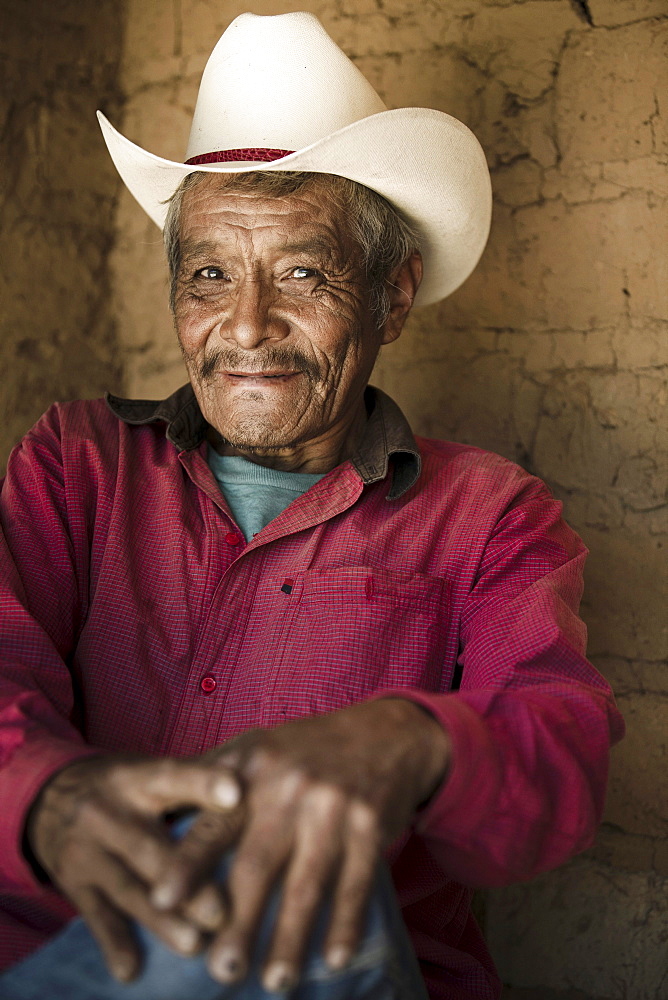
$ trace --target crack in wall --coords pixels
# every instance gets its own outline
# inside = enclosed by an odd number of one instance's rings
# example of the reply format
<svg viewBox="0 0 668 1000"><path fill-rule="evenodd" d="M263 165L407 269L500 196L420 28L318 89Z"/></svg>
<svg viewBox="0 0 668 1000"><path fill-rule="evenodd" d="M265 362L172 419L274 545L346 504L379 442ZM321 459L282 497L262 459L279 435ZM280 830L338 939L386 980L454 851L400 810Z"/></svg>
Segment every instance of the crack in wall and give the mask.
<svg viewBox="0 0 668 1000"><path fill-rule="evenodd" d="M587 0L570 0L571 6L579 17L590 26L595 27L594 23Z"/></svg>
<svg viewBox="0 0 668 1000"><path fill-rule="evenodd" d="M183 30L182 13L181 0L173 0L173 13L174 35L174 40L173 55L178 58L182 56L182 38Z"/></svg>

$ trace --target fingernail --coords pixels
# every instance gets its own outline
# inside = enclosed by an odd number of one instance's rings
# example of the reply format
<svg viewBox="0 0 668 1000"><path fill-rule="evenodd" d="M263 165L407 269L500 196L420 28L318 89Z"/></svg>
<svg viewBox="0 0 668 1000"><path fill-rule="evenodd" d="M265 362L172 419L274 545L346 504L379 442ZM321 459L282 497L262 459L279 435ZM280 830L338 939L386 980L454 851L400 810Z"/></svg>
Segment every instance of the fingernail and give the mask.
<svg viewBox="0 0 668 1000"><path fill-rule="evenodd" d="M264 973L262 980L264 988L270 992L283 993L292 988L296 983L296 977L294 968L286 962L281 961L277 961L269 964Z"/></svg>
<svg viewBox="0 0 668 1000"><path fill-rule="evenodd" d="M342 945L335 945L328 950L326 954L326 964L334 971L339 971L347 965L351 957L350 949Z"/></svg>
<svg viewBox="0 0 668 1000"><path fill-rule="evenodd" d="M213 797L216 803L222 807L227 808L233 808L240 802L240 790L238 784L231 779L225 778L217 781L213 789Z"/></svg>
<svg viewBox="0 0 668 1000"><path fill-rule="evenodd" d="M225 918L225 911L221 904L217 901L212 899L207 899L198 904L197 909L197 918L206 929L213 930L220 926L223 922Z"/></svg>
<svg viewBox="0 0 668 1000"><path fill-rule="evenodd" d="M234 947L229 947L221 950L211 957L209 961L209 970L213 978L223 983L231 983L236 982L242 978L245 973L245 965L239 952Z"/></svg>
<svg viewBox="0 0 668 1000"><path fill-rule="evenodd" d="M174 944L179 951L185 954L192 954L198 947L200 940L200 935L193 927L186 925L175 930L173 934Z"/></svg>
<svg viewBox="0 0 668 1000"><path fill-rule="evenodd" d="M177 901L175 895L174 888L168 884L163 883L154 887L151 893L151 902L157 909L164 910L172 908Z"/></svg>
<svg viewBox="0 0 668 1000"><path fill-rule="evenodd" d="M116 979L123 983L128 983L135 977L136 971L136 964L133 958L119 958L115 960L111 969L112 973Z"/></svg>

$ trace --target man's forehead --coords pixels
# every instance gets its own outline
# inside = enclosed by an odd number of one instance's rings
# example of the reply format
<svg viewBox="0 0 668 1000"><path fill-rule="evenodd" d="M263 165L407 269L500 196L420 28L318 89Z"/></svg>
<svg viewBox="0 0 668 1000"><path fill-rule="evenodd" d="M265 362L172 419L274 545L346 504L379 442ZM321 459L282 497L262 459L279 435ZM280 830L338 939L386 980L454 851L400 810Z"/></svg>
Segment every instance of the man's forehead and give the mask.
<svg viewBox="0 0 668 1000"><path fill-rule="evenodd" d="M247 206L262 205L266 209L281 214L288 212L300 211L316 219L331 212L335 214L344 214L339 200L333 194L331 181L316 174L311 175L305 180L293 186L277 184L273 186L270 177L257 179L257 175L253 174L253 180L242 174L220 174L212 173L199 178L183 193L183 211L205 204L225 206L234 204L244 211Z"/></svg>
<svg viewBox="0 0 668 1000"><path fill-rule="evenodd" d="M214 175L203 179L184 192L180 221L182 253L208 252L240 230L261 232L264 238L277 238L286 252L306 252L322 257L337 255L345 246L349 249L351 240L347 215L325 181L315 177L291 193L273 193L244 184L235 184L235 174L230 181Z"/></svg>
<svg viewBox="0 0 668 1000"><path fill-rule="evenodd" d="M296 255L323 263L338 261L342 254L342 248L339 242L321 237L315 234L311 237L304 233L304 238L292 239L286 243L284 231L276 228L276 247L282 255ZM227 250L229 244L234 242L234 235L230 226L227 230L222 224L214 239L199 239L194 235L185 234L181 241L181 259L185 264L194 259L204 258L218 254L223 250Z"/></svg>

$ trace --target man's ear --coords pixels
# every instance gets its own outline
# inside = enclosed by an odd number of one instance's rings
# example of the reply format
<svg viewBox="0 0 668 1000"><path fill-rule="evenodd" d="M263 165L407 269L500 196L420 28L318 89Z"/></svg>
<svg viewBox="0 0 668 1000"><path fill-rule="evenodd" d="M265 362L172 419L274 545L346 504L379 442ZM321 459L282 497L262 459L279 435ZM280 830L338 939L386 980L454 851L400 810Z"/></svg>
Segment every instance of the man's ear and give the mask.
<svg viewBox="0 0 668 1000"><path fill-rule="evenodd" d="M396 340L399 336L411 308L422 278L423 269L421 254L416 251L386 279L386 289L389 297L390 307L388 317L382 327L382 344L387 344Z"/></svg>

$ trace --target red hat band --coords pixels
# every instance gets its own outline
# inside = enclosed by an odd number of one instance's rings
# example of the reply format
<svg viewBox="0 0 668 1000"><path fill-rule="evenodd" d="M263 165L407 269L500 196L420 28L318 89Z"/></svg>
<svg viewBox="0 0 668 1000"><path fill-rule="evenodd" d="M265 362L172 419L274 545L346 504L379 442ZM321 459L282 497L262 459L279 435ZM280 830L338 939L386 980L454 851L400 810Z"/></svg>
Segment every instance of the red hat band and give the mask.
<svg viewBox="0 0 668 1000"><path fill-rule="evenodd" d="M184 162L189 165L193 165L240 161L261 162L268 162L283 158L295 150L289 150L265 148L238 148L211 152L192 157Z"/></svg>

